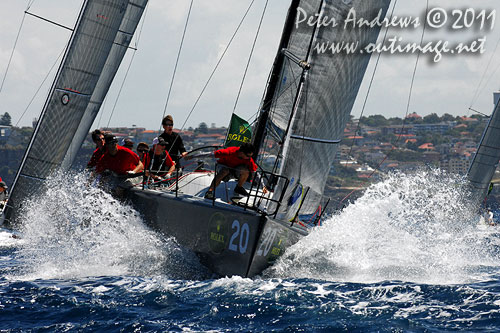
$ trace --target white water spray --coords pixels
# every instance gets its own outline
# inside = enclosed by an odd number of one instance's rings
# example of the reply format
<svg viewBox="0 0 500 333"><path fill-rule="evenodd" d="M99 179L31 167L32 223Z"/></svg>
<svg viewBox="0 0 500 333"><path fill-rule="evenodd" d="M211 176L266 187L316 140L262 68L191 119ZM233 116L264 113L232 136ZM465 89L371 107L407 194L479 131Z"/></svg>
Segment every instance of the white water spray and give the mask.
<svg viewBox="0 0 500 333"><path fill-rule="evenodd" d="M438 170L431 171L420 171L409 175L401 173L391 174L387 179L369 187L361 198L347 208L339 215L333 217L285 252L284 256L267 272L265 276L313 278L340 281L361 282L371 282L387 280L397 280L427 283L461 283L466 281L488 279L482 272L484 266L498 266L500 262L499 246L491 241L492 234L496 233L495 228L477 228L477 216L467 196L463 180L446 174Z"/></svg>
<svg viewBox="0 0 500 333"><path fill-rule="evenodd" d="M137 275L141 276L164 275L179 278L193 278L199 264L194 256L184 251L171 239L164 239L146 227L137 212L127 205L120 202L107 193L98 188L89 185L85 175L81 174L75 175L64 174L56 176L47 182L47 190L43 195L28 201L21 215L21 231L23 242L18 251L18 257L21 263L19 278L31 279L38 278L69 278L91 276Z"/></svg>

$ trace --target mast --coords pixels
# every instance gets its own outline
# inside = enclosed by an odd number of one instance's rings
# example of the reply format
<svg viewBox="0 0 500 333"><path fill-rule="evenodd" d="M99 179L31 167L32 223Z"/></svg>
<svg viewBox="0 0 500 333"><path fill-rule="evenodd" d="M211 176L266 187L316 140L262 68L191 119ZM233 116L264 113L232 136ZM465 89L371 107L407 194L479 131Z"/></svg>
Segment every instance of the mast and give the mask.
<svg viewBox="0 0 500 333"><path fill-rule="evenodd" d="M313 43L316 38L317 34L317 26L315 25L313 30L311 36L307 52L304 59L297 58L297 56L287 50L283 50L283 54L302 69L299 83L293 104L292 109L286 130L285 132L284 141L282 144L281 148L276 160L273 172L275 172L280 156L284 158L287 152L288 148L288 143L291 137L291 126L293 125L297 111L299 107L300 102L304 92L304 87L307 77L308 70L311 68L310 62L311 58L311 51ZM324 0L321 0L317 13L319 18L321 12L323 8ZM282 169L284 165L282 163L281 167ZM280 172L281 175L281 169Z"/></svg>
<svg viewBox="0 0 500 333"><path fill-rule="evenodd" d="M281 77L280 75L284 59L284 55L282 50L287 48L295 21L298 7L300 3L300 0L293 0L288 11L277 54L275 58L265 93L262 103L262 109L254 133L253 143L255 147L254 155L254 159L256 159L261 149L261 146L264 140L264 135L270 110L271 108L274 95Z"/></svg>

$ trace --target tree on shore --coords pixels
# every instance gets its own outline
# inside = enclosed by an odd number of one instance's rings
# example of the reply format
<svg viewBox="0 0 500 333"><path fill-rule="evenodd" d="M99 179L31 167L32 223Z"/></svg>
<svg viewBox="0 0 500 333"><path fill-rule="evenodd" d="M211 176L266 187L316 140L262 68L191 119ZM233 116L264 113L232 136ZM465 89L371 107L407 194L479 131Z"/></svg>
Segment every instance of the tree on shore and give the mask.
<svg viewBox="0 0 500 333"><path fill-rule="evenodd" d="M208 132L208 127L206 123L204 122L203 122L199 124L198 128L195 129L195 133L207 134Z"/></svg>
<svg viewBox="0 0 500 333"><path fill-rule="evenodd" d="M0 118L0 125L7 126L11 126L11 117L9 113L7 112L5 112Z"/></svg>

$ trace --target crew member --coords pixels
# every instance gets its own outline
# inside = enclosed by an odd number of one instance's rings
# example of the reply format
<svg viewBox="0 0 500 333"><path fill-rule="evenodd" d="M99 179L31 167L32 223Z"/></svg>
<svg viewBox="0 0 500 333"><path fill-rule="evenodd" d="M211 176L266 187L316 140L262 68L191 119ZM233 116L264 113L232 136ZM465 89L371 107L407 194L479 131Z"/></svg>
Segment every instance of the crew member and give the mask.
<svg viewBox="0 0 500 333"><path fill-rule="evenodd" d="M216 176L212 182L209 189L205 194L205 198L210 199L214 199L214 190L219 185L222 180L227 181L231 178L236 178L238 181L234 192L241 195L248 196L248 192L243 187L243 185L249 177L251 172L255 172L257 170L257 166L252 158L254 149L253 145L249 143L245 143L239 147L231 147L214 151L213 153L214 157L218 159L218 170Z"/></svg>
<svg viewBox="0 0 500 333"><path fill-rule="evenodd" d="M187 153L182 140L181 136L177 133L173 131L173 118L171 115L167 115L162 121L162 125L165 131L159 136L164 140L166 144L166 151L168 152L178 168L180 168L179 159L187 155Z"/></svg>
<svg viewBox="0 0 500 333"><path fill-rule="evenodd" d="M149 147L147 143L143 142L139 142L136 149L137 151L137 155L138 155L141 162L142 162L145 167L146 170L147 168L146 169L147 152L149 151Z"/></svg>
<svg viewBox="0 0 500 333"><path fill-rule="evenodd" d="M175 164L169 154L166 150L166 142L160 137L154 139L152 147L147 154L145 168L147 176L151 176L155 179L160 177L164 177L169 178L175 170Z"/></svg>
<svg viewBox="0 0 500 333"><path fill-rule="evenodd" d="M122 146L127 148L131 150L133 150L134 142L130 139L128 138L123 140Z"/></svg>
<svg viewBox="0 0 500 333"><path fill-rule="evenodd" d="M7 191L8 187L4 181L1 181L1 177L0 180L0 210L4 206L7 200L8 196L8 195Z"/></svg>
<svg viewBox="0 0 500 333"><path fill-rule="evenodd" d="M110 134L104 136L106 151L98 162L96 168L96 173L101 173L107 170L111 171L118 175L125 175L128 173L138 173L143 171L144 167L143 163L141 162L136 154L127 148L117 145L118 141L114 135Z"/></svg>
<svg viewBox="0 0 500 333"><path fill-rule="evenodd" d="M93 142L95 143L96 147L87 165L87 169L91 169L95 168L98 162L105 152L106 149L104 143L104 135L99 129L95 129L91 134Z"/></svg>

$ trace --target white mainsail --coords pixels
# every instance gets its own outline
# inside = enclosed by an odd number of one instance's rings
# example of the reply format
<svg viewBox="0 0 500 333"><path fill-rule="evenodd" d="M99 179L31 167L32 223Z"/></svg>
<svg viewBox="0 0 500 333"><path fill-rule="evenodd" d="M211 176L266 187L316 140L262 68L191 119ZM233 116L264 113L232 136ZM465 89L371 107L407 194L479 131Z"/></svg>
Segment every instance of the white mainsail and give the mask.
<svg viewBox="0 0 500 333"><path fill-rule="evenodd" d="M263 109L267 113L266 135L261 145L260 156L265 157L266 152L278 156L276 166L281 170L280 174L291 180L281 210L292 219L299 207L294 202L300 203L307 190L307 196L302 204L301 213L308 214L315 212L321 199L328 174L357 94L370 58L369 54L360 52L361 48L376 41L380 27L344 28L343 23L349 12L355 12L358 17L370 20L380 15L385 16L391 0L322 0L293 1L287 21L293 23L286 32L290 36L280 45L287 50L278 54L284 60L276 61L271 76L279 76L274 85L268 84L268 91L266 95L272 94L272 98L264 98ZM339 23L338 27L309 24L302 17L316 17L328 17L328 22L335 21ZM359 45L358 49L352 53L344 50L338 53L327 46L341 45ZM264 151L274 145L280 152ZM321 46L328 47L323 52Z"/></svg>
<svg viewBox="0 0 500 333"><path fill-rule="evenodd" d="M146 6L148 0L86 0L83 5L69 44L45 104L38 122L15 179L5 214L6 218L12 219L13 214L20 205L23 199L38 189L41 183L56 169L69 169L94 120L126 51Z"/></svg>

